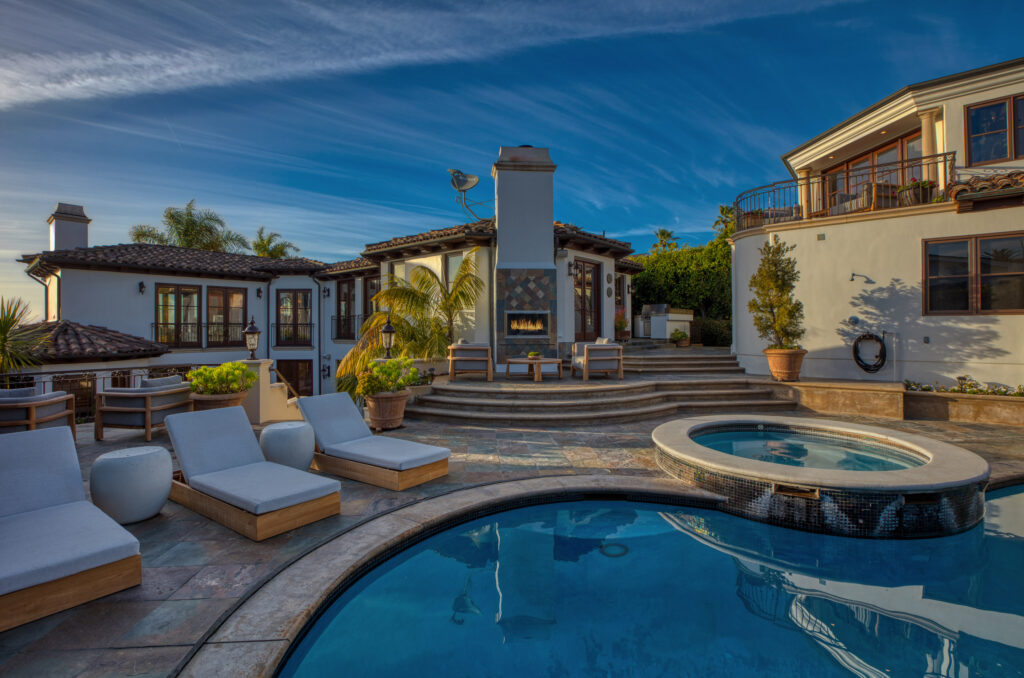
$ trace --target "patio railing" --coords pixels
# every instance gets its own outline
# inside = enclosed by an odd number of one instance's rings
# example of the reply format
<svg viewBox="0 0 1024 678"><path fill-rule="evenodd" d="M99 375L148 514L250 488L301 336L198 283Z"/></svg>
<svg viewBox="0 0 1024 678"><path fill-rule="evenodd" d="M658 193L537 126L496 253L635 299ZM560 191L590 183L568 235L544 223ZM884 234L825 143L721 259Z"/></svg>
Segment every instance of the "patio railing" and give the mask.
<svg viewBox="0 0 1024 678"><path fill-rule="evenodd" d="M359 338L359 333L364 319L364 315L347 315L345 316L332 316L332 326L334 330L332 340L354 340Z"/></svg>
<svg viewBox="0 0 1024 678"><path fill-rule="evenodd" d="M312 342L314 323L280 323L278 324L273 324L272 331L276 341L275 346L312 346Z"/></svg>
<svg viewBox="0 0 1024 678"><path fill-rule="evenodd" d="M775 224L815 218L880 210L946 201L945 188L955 180L955 151L891 163L859 166L804 178L791 179L749 190L739 195L734 204L737 231Z"/></svg>

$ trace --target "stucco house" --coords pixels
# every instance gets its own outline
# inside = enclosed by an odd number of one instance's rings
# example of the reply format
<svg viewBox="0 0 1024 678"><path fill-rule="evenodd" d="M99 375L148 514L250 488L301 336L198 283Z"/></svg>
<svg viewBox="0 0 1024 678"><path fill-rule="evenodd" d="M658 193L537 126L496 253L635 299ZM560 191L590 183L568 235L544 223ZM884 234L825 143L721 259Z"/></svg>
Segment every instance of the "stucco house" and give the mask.
<svg viewBox="0 0 1024 678"><path fill-rule="evenodd" d="M169 350L144 357L124 355L125 362L104 364L110 370L189 364L214 364L248 357L241 332L251 318L262 331L258 357L272 359L279 372L302 394L333 392L336 365L356 342L363 320L375 310L372 299L389 275L404 277L417 265L428 266L443 276L450 275L473 250L486 288L458 334L470 341L490 343L497 362L538 349L548 356L567 356L573 341L614 335L615 314L630 318L631 277L640 266L626 257L633 252L629 244L553 220L554 164L545 148L502 147L492 170L495 182L495 213L492 218L373 243L357 259L329 264L304 258L282 260L149 244L88 245L89 220L82 206L59 203L49 219L50 249L20 257L28 275L45 287L45 322L66 321L105 328L165 346ZM51 371L61 369L59 361L40 368Z"/></svg>
<svg viewBox="0 0 1024 678"><path fill-rule="evenodd" d="M736 200L737 230L733 239L734 351L749 373L767 374L767 365L746 307L751 296L747 283L759 263L758 247L770 237L792 244L801 276L795 293L805 306L807 333L802 344L808 351L802 372L805 377L950 383L964 373L984 382L1014 385L1024 382L1024 58L907 86L783 155L782 160L792 178L742 193ZM878 341L861 341L858 348L864 367L854 362L853 342L869 333L884 341L886 360L880 366Z"/></svg>

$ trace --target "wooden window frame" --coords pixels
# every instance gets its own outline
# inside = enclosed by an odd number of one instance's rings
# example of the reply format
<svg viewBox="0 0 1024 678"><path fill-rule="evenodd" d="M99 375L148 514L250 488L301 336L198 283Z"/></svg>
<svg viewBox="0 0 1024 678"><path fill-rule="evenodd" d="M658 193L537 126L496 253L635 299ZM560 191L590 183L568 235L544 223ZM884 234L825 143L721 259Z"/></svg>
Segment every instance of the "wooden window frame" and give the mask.
<svg viewBox="0 0 1024 678"><path fill-rule="evenodd" d="M963 105L964 153L967 167L977 167L1011 162L1024 158L1024 154L1016 155L1016 138L1017 128L1015 124L1015 105L1018 100L1024 100L1024 93L1017 93L985 101ZM992 105L998 103L1003 103L1006 110L1006 119L1007 157L999 159L979 162L974 162L971 156L971 149L970 142L972 137L981 135L971 135L969 114L972 109Z"/></svg>
<svg viewBox="0 0 1024 678"><path fill-rule="evenodd" d="M897 148L897 162L901 163L910 160L907 156L907 144L922 135L920 130L914 130L887 141L855 157L823 170L822 196L826 211L834 206L832 199L835 194L828 189L828 175L838 173L840 178L836 192L851 193L850 166L868 158L871 172L869 182L877 182L879 179L877 175L877 155L893 147ZM899 185L907 184L909 179L908 168L903 167L898 178Z"/></svg>
<svg viewBox="0 0 1024 678"><path fill-rule="evenodd" d="M275 313L276 323L274 335L275 342L275 346L285 346L308 347L313 345L313 333L314 325L312 321L314 307L313 303L314 297L312 289L306 288L289 288L276 290L276 311ZM283 324L281 321L281 298L283 294L296 294L304 293L309 295L309 302L308 307L310 315L310 323L300 323L295 319L291 322L287 324L293 327L293 336L298 336L298 326L307 324L310 326L309 339L308 343L299 343L297 339L287 342L281 342L281 329ZM297 319L297 314L293 313L293 317Z"/></svg>
<svg viewBox="0 0 1024 678"><path fill-rule="evenodd" d="M377 293L381 290L381 275L371 275L363 278L363 313L364 317L368 317L374 313L372 297L376 295L369 294L369 288L373 280L377 280Z"/></svg>
<svg viewBox="0 0 1024 678"><path fill-rule="evenodd" d="M586 342L593 341L602 336L603 292L604 288L603 273L604 266L601 262L576 256L573 260L573 301L574 305L573 314L574 342L582 341ZM594 332L595 336L593 340L577 337L575 331L575 291L577 284L577 276L583 274L585 280L585 274L581 271L587 266L592 266L594 270L593 287L592 291L594 303L593 314ZM577 263L584 266L577 267Z"/></svg>
<svg viewBox="0 0 1024 678"><path fill-rule="evenodd" d="M335 313L336 319L334 331L334 340L354 340L357 336L359 328L354 319L349 326L351 331L341 332L344 317L351 316L353 319L358 318L359 314L353 313L355 304L356 278L348 278L346 279L339 279L336 283L336 291ZM347 298L349 305L349 312L343 315L341 311L342 295L343 286L348 291Z"/></svg>
<svg viewBox="0 0 1024 678"><path fill-rule="evenodd" d="M207 324L206 343L207 347L245 347L244 334L239 333L239 340L235 341L228 339L222 342L214 342L210 340L209 329L211 325L223 326L224 330L223 336L230 337L228 328L231 323L227 320L230 314L225 312L225 320L221 323L212 323L208 316L211 307L210 300L211 293L217 293L222 295L222 302L226 300L231 293L242 293L242 325L244 330L246 323L244 319L248 314L247 300L248 296L248 289L243 287L209 286L206 289L206 302ZM230 306L224 306L225 310Z"/></svg>
<svg viewBox="0 0 1024 678"><path fill-rule="evenodd" d="M446 288L450 289L453 281L449 279L449 261L452 257L459 256L464 262L466 253L460 250L454 251L445 252L442 258L442 275Z"/></svg>
<svg viewBox="0 0 1024 678"><path fill-rule="evenodd" d="M191 284L156 282L154 292L154 340L173 348L203 348L202 327L203 309L203 286L199 284ZM175 298L175 338L174 342L159 342L159 335L156 329L161 323L159 313L160 287L174 288ZM196 341L192 343L181 342L181 328L183 324L181 320L181 290L185 288L196 290L197 309L196 318Z"/></svg>
<svg viewBox="0 0 1024 678"><path fill-rule="evenodd" d="M986 310L981 308L981 293L980 250L979 241L997 238L1024 237L1024 231L1010 231L969 235L952 236L922 240L922 316L1006 315L1024 315L1024 309ZM932 243L968 241L968 309L960 311L929 311L929 284L927 248ZM1024 273L1014 274L1024 276Z"/></svg>

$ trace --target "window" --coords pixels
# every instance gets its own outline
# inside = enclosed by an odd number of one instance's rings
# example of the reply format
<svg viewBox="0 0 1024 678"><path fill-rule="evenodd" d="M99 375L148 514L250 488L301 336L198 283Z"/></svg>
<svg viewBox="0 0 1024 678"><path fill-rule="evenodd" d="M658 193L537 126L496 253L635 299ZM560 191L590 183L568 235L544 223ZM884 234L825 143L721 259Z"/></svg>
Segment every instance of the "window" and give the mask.
<svg viewBox="0 0 1024 678"><path fill-rule="evenodd" d="M900 186L923 176L921 164L909 162L922 157L920 132L915 131L864 154L827 170L824 174L825 208L832 213L842 213L864 209L891 206L893 192ZM936 167L934 159L929 166ZM880 196L875 189L881 189Z"/></svg>
<svg viewBox="0 0 1024 678"><path fill-rule="evenodd" d="M614 288L614 298L616 309L624 307L625 289L625 281L626 279L624 275L618 275L615 277Z"/></svg>
<svg viewBox="0 0 1024 678"><path fill-rule="evenodd" d="M355 339L356 330L358 329L359 319L355 312L355 280L350 279L337 281L337 311L335 329L335 340Z"/></svg>
<svg viewBox="0 0 1024 678"><path fill-rule="evenodd" d="M925 314L991 314L1024 312L1024 232L929 241L925 241Z"/></svg>
<svg viewBox="0 0 1024 678"><path fill-rule="evenodd" d="M207 287L207 346L245 346L244 338L242 333L246 325L245 319L247 314L246 302L247 290L243 288Z"/></svg>
<svg viewBox="0 0 1024 678"><path fill-rule="evenodd" d="M965 107L966 144L968 156L968 165L979 165L1006 161L1016 158L1024 157L1024 95Z"/></svg>
<svg viewBox="0 0 1024 678"><path fill-rule="evenodd" d="M277 290L277 317L276 338L278 346L312 346L311 297L311 290Z"/></svg>
<svg viewBox="0 0 1024 678"><path fill-rule="evenodd" d="M453 283L456 278L464 258L464 254L460 251L455 253L448 253L444 255L444 280L446 285L450 290Z"/></svg>
<svg viewBox="0 0 1024 678"><path fill-rule="evenodd" d="M276 360L276 371L290 387L288 395L313 396L313 362L309 360Z"/></svg>
<svg viewBox="0 0 1024 678"><path fill-rule="evenodd" d="M201 347L199 328L200 310L200 286L161 284L157 283L155 300L156 306L155 313L154 336L156 341L172 347Z"/></svg>
<svg viewBox="0 0 1024 678"><path fill-rule="evenodd" d="M363 312L364 316L368 316L377 311L377 304L373 299L380 291L380 276L376 276L364 278Z"/></svg>

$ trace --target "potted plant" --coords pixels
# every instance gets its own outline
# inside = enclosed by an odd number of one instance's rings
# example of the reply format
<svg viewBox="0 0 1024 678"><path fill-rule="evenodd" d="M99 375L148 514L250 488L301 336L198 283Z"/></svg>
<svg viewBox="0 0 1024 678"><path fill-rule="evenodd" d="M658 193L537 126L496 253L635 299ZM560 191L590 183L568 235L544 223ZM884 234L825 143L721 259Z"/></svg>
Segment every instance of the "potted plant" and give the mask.
<svg viewBox="0 0 1024 678"><path fill-rule="evenodd" d="M616 341L626 340L631 336L628 330L629 324L625 316L625 309L621 309L616 312L614 321L615 337Z"/></svg>
<svg viewBox="0 0 1024 678"><path fill-rule="evenodd" d="M670 335L670 341L676 344L677 347L686 347L690 345L690 339L689 334L681 329L676 328Z"/></svg>
<svg viewBox="0 0 1024 678"><path fill-rule="evenodd" d="M898 192L898 204L901 206L910 206L929 203L933 201L933 194L936 186L936 182L931 180L919 180L912 178L908 184L899 187Z"/></svg>
<svg viewBox="0 0 1024 678"><path fill-rule="evenodd" d="M240 405L246 397L249 389L258 381L258 375L241 362L228 362L215 367L203 366L189 372L187 376L193 390L189 397L193 400L195 410L203 410Z"/></svg>
<svg viewBox="0 0 1024 678"><path fill-rule="evenodd" d="M527 357L532 360L536 360L541 358L541 353L537 351L530 351L532 352L528 352Z"/></svg>
<svg viewBox="0 0 1024 678"><path fill-rule="evenodd" d="M803 359L807 352L797 344L806 332L803 326L804 312L802 303L795 298L793 291L800 276L796 268L796 260L787 254L796 248L778 240L773 243L770 239L759 250L761 257L759 266L748 284L754 296L748 305L755 328L760 338L769 342L769 347L764 350L772 376L779 381L798 381Z"/></svg>
<svg viewBox="0 0 1024 678"><path fill-rule="evenodd" d="M408 386L418 384L420 380L419 371L414 367L412 358L394 358L386 361L371 363L366 370L359 375L356 394L366 399L369 414L370 426L377 430L385 430L397 428L402 424L406 403L410 393Z"/></svg>

